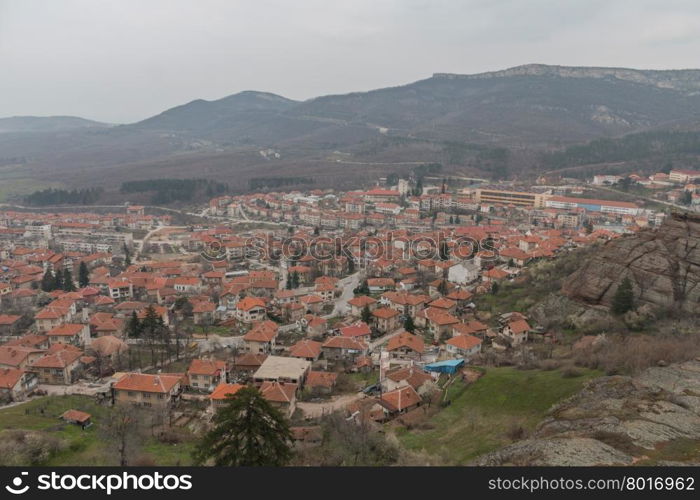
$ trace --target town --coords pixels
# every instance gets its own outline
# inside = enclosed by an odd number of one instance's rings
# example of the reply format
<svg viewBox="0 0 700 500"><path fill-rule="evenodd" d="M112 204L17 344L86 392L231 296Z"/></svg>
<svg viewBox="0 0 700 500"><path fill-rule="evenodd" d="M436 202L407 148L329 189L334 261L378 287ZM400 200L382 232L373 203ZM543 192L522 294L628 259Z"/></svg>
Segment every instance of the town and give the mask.
<svg viewBox="0 0 700 500"><path fill-rule="evenodd" d="M312 447L321 441L319 421L335 413L358 425L401 422L407 425L426 411L444 405L452 383L474 383L493 359L509 364L562 343L565 336L519 311L485 307L500 300L499 289L517 281L532 266L562 258L573 251L661 225L671 210L700 208L700 171L672 170L645 178L635 175L597 175L588 181L540 179L533 185L412 175L386 177L360 191L318 190L221 195L179 217L178 210L160 211L127 203L122 209L6 209L0 212L0 392L3 405L15 409L56 396L80 396L75 405L57 408L55 417L86 429L94 417L80 401L90 401L90 408L132 406L149 413L161 435L176 427L204 430L220 406L243 387L253 386L289 419L297 446Z"/></svg>

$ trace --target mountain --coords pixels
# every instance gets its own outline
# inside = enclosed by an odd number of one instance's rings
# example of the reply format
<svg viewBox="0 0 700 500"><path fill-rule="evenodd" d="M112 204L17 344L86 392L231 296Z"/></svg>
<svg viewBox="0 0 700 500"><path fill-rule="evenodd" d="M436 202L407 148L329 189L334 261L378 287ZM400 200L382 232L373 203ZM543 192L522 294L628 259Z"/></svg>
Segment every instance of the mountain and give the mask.
<svg viewBox="0 0 700 500"><path fill-rule="evenodd" d="M592 305L610 307L617 288L626 277L632 281L635 304L639 306L647 304L660 311L683 311L696 314L700 300L700 216L689 214L673 214L656 230L645 230L633 235L622 237L608 242L588 259L564 282L562 292L570 298Z"/></svg>
<svg viewBox="0 0 700 500"><path fill-rule="evenodd" d="M672 143L665 149L677 152L681 163L697 159L696 146L688 147L685 136L661 136L679 131L692 135L700 132L700 70L677 70L667 71L534 65L472 75L438 73L429 78L401 86L341 95L330 95L299 102L270 93L249 91L210 101L196 100L136 123L111 127L71 118L18 119L0 119L0 129L14 132L0 135L0 165L22 164L23 185L33 177L60 183L90 185L134 179L192 176L215 177L245 189L249 178L259 176L313 176L318 186L337 185L342 181L362 181L401 170L420 162L444 164L444 172L494 177L523 176L581 165L585 176L589 159L607 169L608 153L636 162L632 169L643 163L654 164L665 140ZM649 134L632 141L620 142L636 134ZM639 149L635 144L649 142L655 146ZM273 148L275 155L259 154ZM574 148L590 143L583 151Z"/></svg>
<svg viewBox="0 0 700 500"><path fill-rule="evenodd" d="M55 116L47 117L25 116L13 116L15 117L0 118L0 134L5 133L22 133L45 132L54 132L78 129L83 128L100 128L109 127L109 124L99 122L71 116Z"/></svg>

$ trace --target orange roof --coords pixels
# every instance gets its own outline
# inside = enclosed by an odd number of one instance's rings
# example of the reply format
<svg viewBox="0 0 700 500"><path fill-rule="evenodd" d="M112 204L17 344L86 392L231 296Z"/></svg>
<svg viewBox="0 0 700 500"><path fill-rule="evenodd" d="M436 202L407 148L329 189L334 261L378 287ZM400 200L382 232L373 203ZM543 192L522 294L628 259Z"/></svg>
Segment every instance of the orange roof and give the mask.
<svg viewBox="0 0 700 500"><path fill-rule="evenodd" d="M46 333L47 336L72 336L80 334L82 332L86 325L82 324L76 324L68 323L53 328Z"/></svg>
<svg viewBox="0 0 700 500"><path fill-rule="evenodd" d="M182 380L182 376L168 375L156 375L136 373L128 373L113 385L114 390L120 390L155 393L169 393Z"/></svg>
<svg viewBox="0 0 700 500"><path fill-rule="evenodd" d="M339 374L333 372L315 371L310 371L307 377L306 384L310 387L322 387L331 388L335 383Z"/></svg>
<svg viewBox="0 0 700 500"><path fill-rule="evenodd" d="M377 303L376 299L365 295L361 295L350 300L347 302L352 306L359 307L363 307L367 305L371 305Z"/></svg>
<svg viewBox="0 0 700 500"><path fill-rule="evenodd" d="M65 420L81 423L87 422L92 416L88 413L73 409L65 411L60 417Z"/></svg>
<svg viewBox="0 0 700 500"><path fill-rule="evenodd" d="M305 339L298 342L291 347L290 352L290 357L305 358L316 358L320 355L322 343L316 341Z"/></svg>
<svg viewBox="0 0 700 500"><path fill-rule="evenodd" d="M322 348L333 348L355 350L360 351L364 351L367 349L367 345L363 342L357 341L354 338L341 336L333 336L328 339L323 343Z"/></svg>
<svg viewBox="0 0 700 500"><path fill-rule="evenodd" d="M219 374L226 369L226 364L224 361L214 360L193 359L190 364L188 370L188 374L205 375L213 376Z"/></svg>
<svg viewBox="0 0 700 500"><path fill-rule="evenodd" d="M365 322L359 321L358 322L340 329L341 336L350 338L354 337L367 336L371 335L371 329Z"/></svg>
<svg viewBox="0 0 700 500"><path fill-rule="evenodd" d="M397 310L387 307L382 307L384 308L379 308L373 311L372 314L374 316L381 319L387 319L392 318L400 314Z"/></svg>
<svg viewBox="0 0 700 500"><path fill-rule="evenodd" d="M260 388L260 391L265 399L273 402L290 403L295 397L295 393L297 388L297 384L281 383L274 381L264 381Z"/></svg>
<svg viewBox="0 0 700 500"><path fill-rule="evenodd" d="M405 331L389 339L387 346L387 351L392 351L400 348L407 347L418 353L423 353L425 348L423 338Z"/></svg>
<svg viewBox="0 0 700 500"><path fill-rule="evenodd" d="M526 332L531 330L530 325L523 319L519 319L508 324L509 329L515 334L522 333Z"/></svg>
<svg viewBox="0 0 700 500"><path fill-rule="evenodd" d="M481 344L482 340L476 337L466 334L458 335L449 339L446 343L456 347L460 349L471 349Z"/></svg>
<svg viewBox="0 0 700 500"><path fill-rule="evenodd" d="M77 351L70 349L63 349L51 354L49 354L39 359L32 364L33 367L40 368L64 368L71 365L83 355L82 351L78 350Z"/></svg>
<svg viewBox="0 0 700 500"><path fill-rule="evenodd" d="M235 395L239 390L246 386L239 384L220 383L214 390L211 394L210 397L211 400L222 400L227 399L227 397Z"/></svg>
<svg viewBox="0 0 700 500"><path fill-rule="evenodd" d="M241 310L246 311L250 310L254 308L265 308L265 303L261 298L247 296L241 300L236 304L237 309Z"/></svg>
<svg viewBox="0 0 700 500"><path fill-rule="evenodd" d="M6 389L10 389L14 388L21 379L24 373L24 370L15 368L0 368L0 388Z"/></svg>
<svg viewBox="0 0 700 500"><path fill-rule="evenodd" d="M387 393L383 394L379 400L380 403L391 411L400 411L420 403L421 399L420 397L413 387L409 385Z"/></svg>

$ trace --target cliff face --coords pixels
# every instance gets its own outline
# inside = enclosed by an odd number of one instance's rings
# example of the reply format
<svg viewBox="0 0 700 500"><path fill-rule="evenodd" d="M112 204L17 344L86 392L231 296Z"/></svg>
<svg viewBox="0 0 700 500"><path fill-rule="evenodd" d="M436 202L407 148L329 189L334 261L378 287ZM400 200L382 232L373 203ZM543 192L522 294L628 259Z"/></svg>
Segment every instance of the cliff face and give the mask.
<svg viewBox="0 0 700 500"><path fill-rule="evenodd" d="M562 292L570 298L592 305L610 306L618 286L626 276L632 281L637 305L648 304L657 308L668 309L692 313L700 313L700 215L672 215L658 230L649 230L608 242L564 282Z"/></svg>

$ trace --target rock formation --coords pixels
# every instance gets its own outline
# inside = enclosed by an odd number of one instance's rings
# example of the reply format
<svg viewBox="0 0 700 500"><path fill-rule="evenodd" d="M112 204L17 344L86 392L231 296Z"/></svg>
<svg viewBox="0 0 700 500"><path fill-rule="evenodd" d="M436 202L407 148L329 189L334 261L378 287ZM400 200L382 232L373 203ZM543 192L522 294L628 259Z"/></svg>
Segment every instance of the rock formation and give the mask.
<svg viewBox="0 0 700 500"><path fill-rule="evenodd" d="M561 466L628 465L647 458L660 445L678 439L695 440L700 444L700 361L696 360L665 367L653 367L636 377L618 376L603 377L590 381L583 390L552 408L545 419L538 426L532 437L483 456L476 461L477 465L522 465Z"/></svg>
<svg viewBox="0 0 700 500"><path fill-rule="evenodd" d="M569 298L592 305L610 306L618 286L625 277L629 277L633 284L636 305L648 304L659 309L696 313L700 312L700 215L673 214L657 230L646 230L608 242L596 252L575 272L563 283L562 292Z"/></svg>

